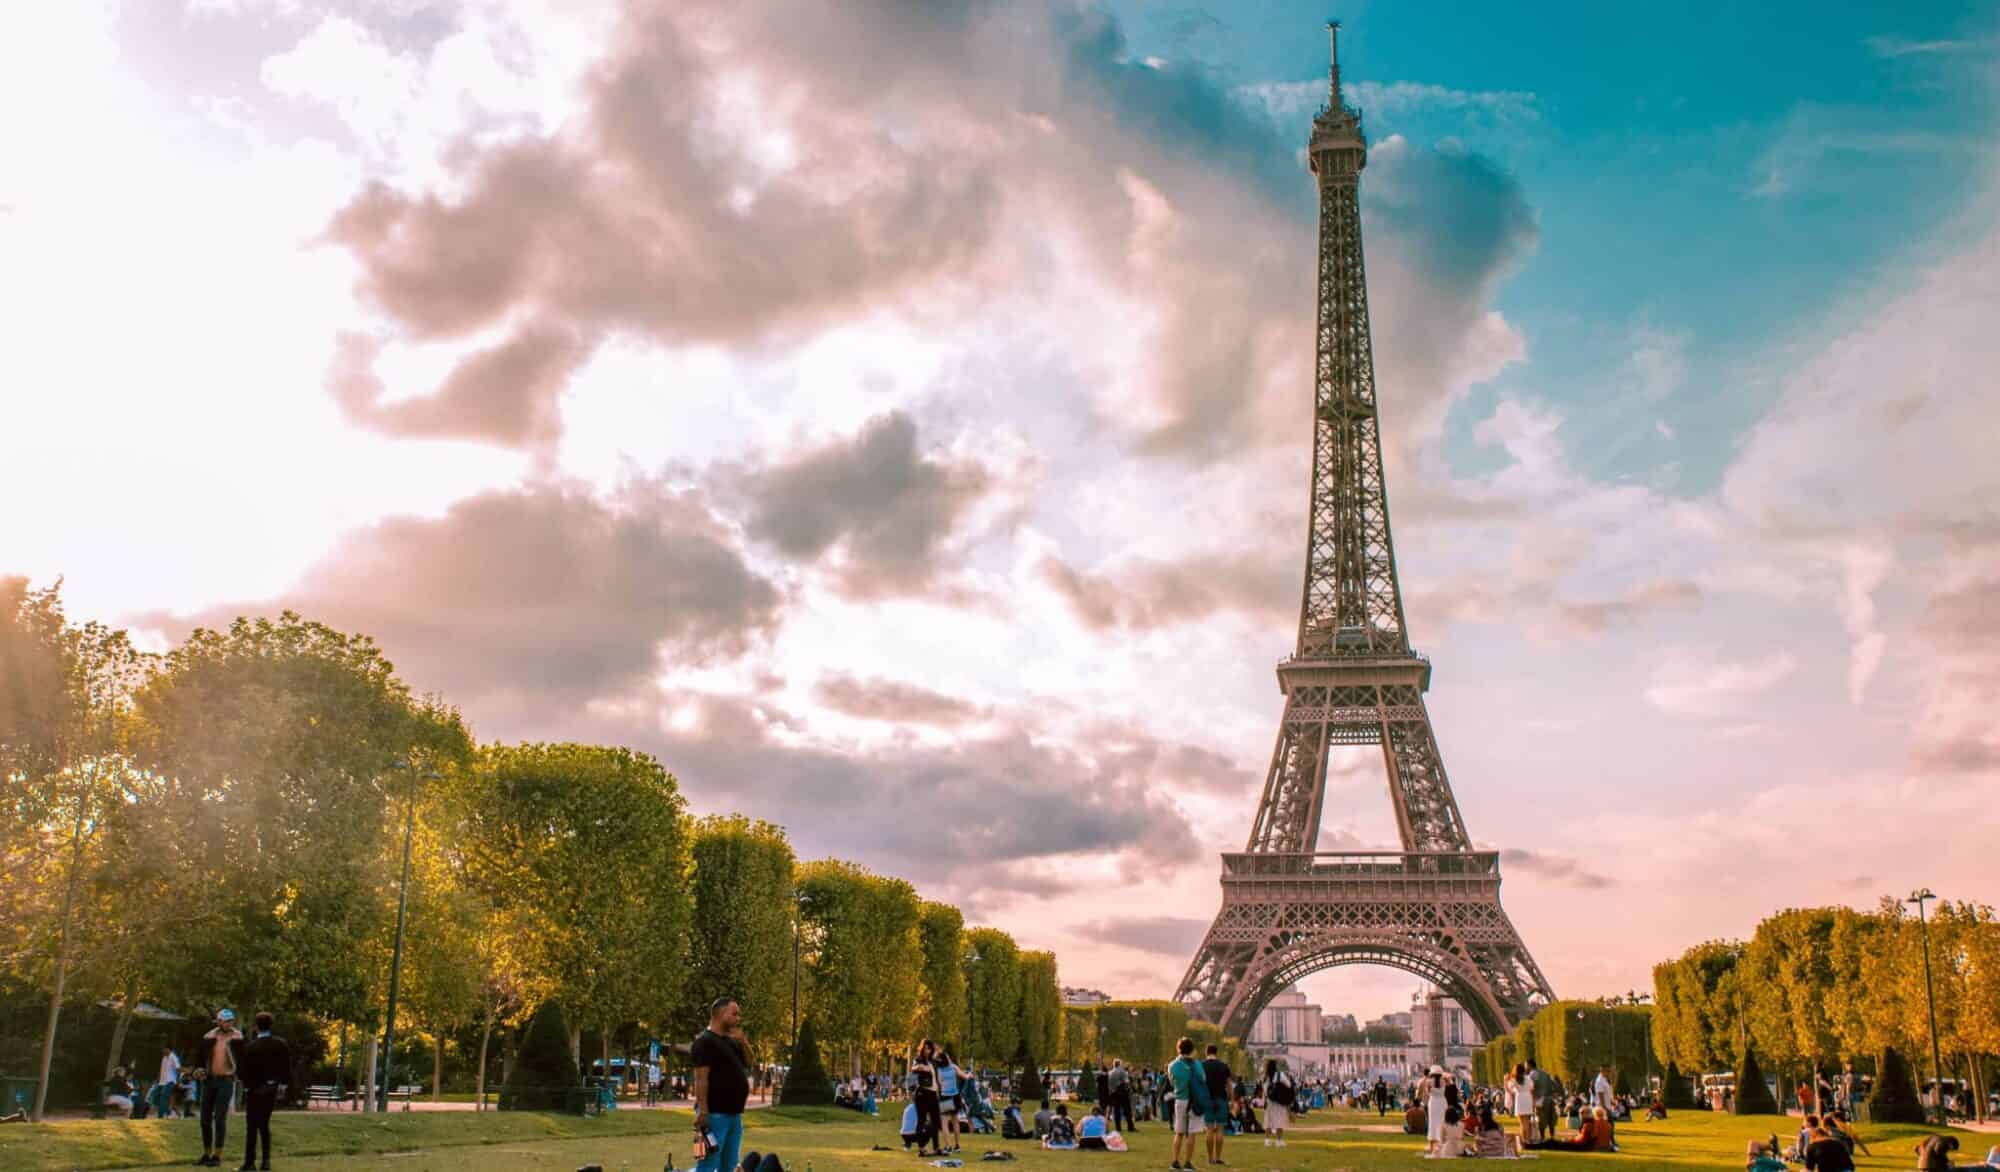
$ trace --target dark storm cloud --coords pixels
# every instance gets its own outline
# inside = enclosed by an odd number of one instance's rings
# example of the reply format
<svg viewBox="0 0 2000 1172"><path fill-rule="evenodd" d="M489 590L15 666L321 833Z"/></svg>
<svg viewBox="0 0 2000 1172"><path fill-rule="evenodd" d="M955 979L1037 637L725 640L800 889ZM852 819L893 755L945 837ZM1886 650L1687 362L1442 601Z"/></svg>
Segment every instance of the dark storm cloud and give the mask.
<svg viewBox="0 0 2000 1172"><path fill-rule="evenodd" d="M940 572L939 552L992 482L979 463L919 451L915 421L898 411L870 422L854 436L817 445L770 462L717 469L716 478L745 499L748 533L796 560L809 561L836 554L839 584L845 593L866 597L920 590Z"/></svg>
<svg viewBox="0 0 2000 1172"><path fill-rule="evenodd" d="M826 707L850 716L885 722L954 726L979 719L984 711L981 707L965 700L911 684L876 678L860 678L849 675L830 675L819 680L814 687L813 697Z"/></svg>
<svg viewBox="0 0 2000 1172"><path fill-rule="evenodd" d="M291 609L339 628L371 634L412 685L467 704L474 714L505 712L512 703L564 707L625 688L648 677L661 662L695 664L736 656L775 624L781 601L778 589L747 566L728 532L697 495L641 483L606 501L579 488L551 485L483 494L458 502L440 518L394 517L345 535L294 587L277 598L182 616L148 616L140 624L177 633L195 625L224 626L235 616Z"/></svg>
<svg viewBox="0 0 2000 1172"><path fill-rule="evenodd" d="M1613 879L1587 870L1574 858L1552 852L1521 849L1504 849L1499 852L1502 866L1517 874L1529 874L1553 883L1572 886L1587 890L1597 890L1612 886Z"/></svg>

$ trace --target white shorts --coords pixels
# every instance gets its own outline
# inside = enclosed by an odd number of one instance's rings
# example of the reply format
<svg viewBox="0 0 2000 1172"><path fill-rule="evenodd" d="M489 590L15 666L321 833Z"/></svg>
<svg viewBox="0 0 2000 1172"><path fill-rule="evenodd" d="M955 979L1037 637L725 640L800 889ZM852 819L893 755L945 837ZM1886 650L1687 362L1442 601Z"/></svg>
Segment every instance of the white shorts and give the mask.
<svg viewBox="0 0 2000 1172"><path fill-rule="evenodd" d="M1174 1103L1173 1135L1192 1135L1202 1130L1202 1122L1199 1115L1192 1110L1190 1102L1176 1099Z"/></svg>

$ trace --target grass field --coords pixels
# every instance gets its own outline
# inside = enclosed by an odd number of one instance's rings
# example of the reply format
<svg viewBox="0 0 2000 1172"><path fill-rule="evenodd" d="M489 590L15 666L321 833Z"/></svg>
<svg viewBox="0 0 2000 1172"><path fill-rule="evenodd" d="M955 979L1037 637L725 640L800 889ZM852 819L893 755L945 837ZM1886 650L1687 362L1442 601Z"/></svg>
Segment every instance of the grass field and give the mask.
<svg viewBox="0 0 2000 1172"><path fill-rule="evenodd" d="M285 1113L273 1122L279 1169L351 1169L448 1170L573 1169L594 1162L610 1170L661 1170L671 1149L677 1169L688 1167L690 1116L684 1111L623 1111L595 1119L496 1113L392 1113L385 1116ZM79 1121L0 1127L0 1168L21 1172L156 1166L189 1163L198 1153L198 1131L194 1121ZM1573 1171L1741 1168L1747 1139L1796 1132L1796 1119L1743 1118L1690 1111L1662 1123L1620 1125L1618 1154L1538 1153L1538 1166ZM929 1162L901 1150L893 1119L869 1120L843 1110L754 1110L747 1119L746 1148L776 1152L792 1172L928 1170ZM1232 1138L1224 1156L1233 1168L1255 1172L1331 1172L1423 1168L1422 1141L1385 1126L1372 1114L1322 1110L1299 1122L1286 1149L1265 1148L1257 1137ZM1147 1123L1129 1137L1132 1150L1124 1154L1041 1151L1031 1144L983 1137L965 1145L968 1169L986 1149L1012 1151L1019 1172L1072 1172L1079 1163L1158 1171L1169 1163L1166 1129ZM1863 1128L1874 1155L1857 1160L1862 1169L1905 1169L1913 1166L1912 1146L1925 1129L1899 1126ZM1976 1162L2000 1135L1964 1132L1962 1162ZM240 1161L241 1119L232 1119L228 1168Z"/></svg>

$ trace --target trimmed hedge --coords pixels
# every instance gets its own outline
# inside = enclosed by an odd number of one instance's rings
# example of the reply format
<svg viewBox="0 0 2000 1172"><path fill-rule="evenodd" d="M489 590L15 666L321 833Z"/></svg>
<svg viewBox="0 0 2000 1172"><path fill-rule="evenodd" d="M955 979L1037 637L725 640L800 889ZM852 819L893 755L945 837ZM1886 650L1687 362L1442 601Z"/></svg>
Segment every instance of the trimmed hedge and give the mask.
<svg viewBox="0 0 2000 1172"><path fill-rule="evenodd" d="M1892 1047L1884 1050L1878 1065L1876 1077L1868 1100L1869 1120L1874 1123L1907 1123L1922 1124L1928 1122L1909 1063L1898 1051Z"/></svg>
<svg viewBox="0 0 2000 1172"><path fill-rule="evenodd" d="M559 1006L551 1001L543 1004L532 1018L521 1043L513 1070L501 1091L498 1106L501 1111L562 1111L567 1093L583 1084L579 1070L570 1049L568 1030Z"/></svg>
<svg viewBox="0 0 2000 1172"><path fill-rule="evenodd" d="M1031 1101L1048 1102L1049 1096L1025 1039L1017 1050L1012 1063L1015 1070L1011 1091L1011 1097L1016 1106Z"/></svg>
<svg viewBox="0 0 2000 1172"><path fill-rule="evenodd" d="M801 1023L789 1070L780 1092L779 1101L782 1106L824 1106L834 1103L833 1085L821 1058L812 1019L809 1015Z"/></svg>
<svg viewBox="0 0 2000 1172"><path fill-rule="evenodd" d="M1691 1081L1679 1071L1678 1065L1670 1062L1664 1075L1661 1096L1663 1105L1670 1110L1679 1109L1692 1109L1696 1107Z"/></svg>
<svg viewBox="0 0 2000 1172"><path fill-rule="evenodd" d="M1736 1115L1780 1115L1784 1113L1764 1080L1762 1072L1754 1054L1754 1048L1746 1045L1736 1064L1735 1079L1736 1083L1732 1113Z"/></svg>

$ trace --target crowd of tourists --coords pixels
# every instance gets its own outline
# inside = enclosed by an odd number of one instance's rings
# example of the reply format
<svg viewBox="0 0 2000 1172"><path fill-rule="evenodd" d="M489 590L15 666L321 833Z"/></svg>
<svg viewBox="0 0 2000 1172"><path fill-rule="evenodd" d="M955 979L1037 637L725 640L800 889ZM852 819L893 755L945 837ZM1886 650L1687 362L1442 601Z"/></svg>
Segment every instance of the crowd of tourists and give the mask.
<svg viewBox="0 0 2000 1172"><path fill-rule="evenodd" d="M152 1117L162 1120L199 1116L203 1147L197 1166L221 1166L232 1107L240 1106L245 1119L245 1150L240 1170L270 1169L272 1116L292 1080L292 1061L288 1043L273 1034L273 1015L261 1012L253 1016L253 1032L247 1036L239 1029L234 1012L226 1007L216 1014L213 1027L204 1033L186 1062L172 1044L163 1046L156 1077L143 1087L125 1066L116 1067L99 1096L103 1105L137 1120Z"/></svg>

